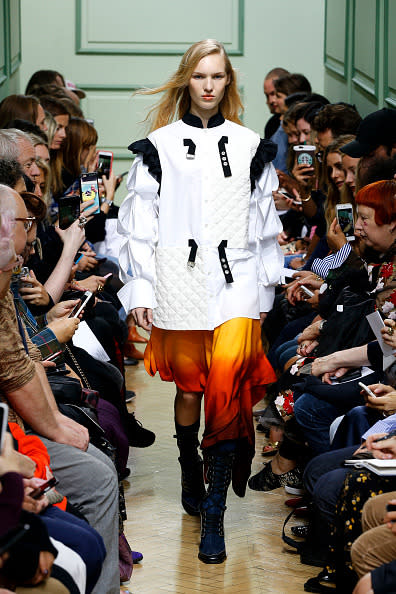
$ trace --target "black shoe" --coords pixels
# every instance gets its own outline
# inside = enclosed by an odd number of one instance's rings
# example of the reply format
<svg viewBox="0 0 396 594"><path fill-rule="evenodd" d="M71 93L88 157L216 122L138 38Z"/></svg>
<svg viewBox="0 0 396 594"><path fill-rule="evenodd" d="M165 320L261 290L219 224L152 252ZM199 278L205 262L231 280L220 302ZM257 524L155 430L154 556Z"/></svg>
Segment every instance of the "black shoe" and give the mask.
<svg viewBox="0 0 396 594"><path fill-rule="evenodd" d="M182 488L181 497L181 502L184 509L190 516L199 516L202 501L206 493L203 475L203 460L197 455L196 461L191 460L184 463L181 457L179 457L179 462L181 466L181 484Z"/></svg>
<svg viewBox="0 0 396 594"><path fill-rule="evenodd" d="M140 362L136 359L131 357L125 357L124 360L124 365L127 366L134 366L138 364Z"/></svg>
<svg viewBox="0 0 396 594"><path fill-rule="evenodd" d="M142 426L141 422L136 419L134 413L129 413L128 416L128 431L127 431L129 443L131 447L145 448L153 444L155 440L155 434L151 431L146 429Z"/></svg>
<svg viewBox="0 0 396 594"><path fill-rule="evenodd" d="M129 476L131 472L129 468L125 468L122 472L119 472L119 480L121 481L125 480Z"/></svg>
<svg viewBox="0 0 396 594"><path fill-rule="evenodd" d="M125 395L125 402L128 403L132 401L136 396L136 394L134 391L130 390L126 390Z"/></svg>
<svg viewBox="0 0 396 594"><path fill-rule="evenodd" d="M317 576L308 580L304 585L304 591L308 592L319 593L332 592L336 592L335 585L335 573L330 573L324 568Z"/></svg>

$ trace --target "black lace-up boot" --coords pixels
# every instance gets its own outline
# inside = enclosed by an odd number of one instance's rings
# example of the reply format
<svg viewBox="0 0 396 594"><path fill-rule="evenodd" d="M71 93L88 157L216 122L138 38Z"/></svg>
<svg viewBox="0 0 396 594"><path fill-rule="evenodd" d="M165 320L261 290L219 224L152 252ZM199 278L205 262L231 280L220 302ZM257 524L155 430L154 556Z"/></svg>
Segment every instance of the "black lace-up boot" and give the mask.
<svg viewBox="0 0 396 594"><path fill-rule="evenodd" d="M210 564L218 564L223 562L226 558L226 553L224 535L224 527L223 523L226 504L227 491L231 480L232 472L232 468L235 456L236 440L231 440L222 442L212 447L208 453L208 465L207 476L209 485L207 493L201 505L201 540L198 557L202 562Z"/></svg>
<svg viewBox="0 0 396 594"><path fill-rule="evenodd" d="M175 422L177 443L180 453L179 461L181 468L181 484L182 488L181 499L182 505L185 511L190 515L198 516L200 513L200 506L203 498L206 492L204 483L203 472L203 463L202 459L198 453L199 439L198 441L199 421L189 426L182 426Z"/></svg>

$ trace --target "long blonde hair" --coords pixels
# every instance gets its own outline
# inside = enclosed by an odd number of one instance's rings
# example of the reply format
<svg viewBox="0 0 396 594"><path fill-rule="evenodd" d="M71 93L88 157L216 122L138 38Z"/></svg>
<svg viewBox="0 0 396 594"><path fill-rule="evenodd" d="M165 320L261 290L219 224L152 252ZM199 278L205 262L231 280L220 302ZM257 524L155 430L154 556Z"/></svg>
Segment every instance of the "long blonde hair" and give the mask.
<svg viewBox="0 0 396 594"><path fill-rule="evenodd" d="M153 89L139 89L136 94L153 95L164 91L164 96L150 109L145 120L150 122L150 132L171 123L176 119L180 119L188 112L190 105L189 83L193 72L200 60L209 55L217 53L224 57L226 74L229 78L229 83L226 87L224 95L219 107L224 118L242 125L239 114L244 110L237 87L236 75L223 45L214 39L207 39L193 44L184 54L177 70L164 85Z"/></svg>
<svg viewBox="0 0 396 594"><path fill-rule="evenodd" d="M336 215L336 204L351 203L354 205L354 197L349 187L344 184L340 192L330 178L329 169L327 166L327 156L331 153L343 154L341 148L356 138L354 135L342 135L333 140L326 148L324 154L324 165L325 181L328 189L326 202L325 205L325 216L328 229Z"/></svg>

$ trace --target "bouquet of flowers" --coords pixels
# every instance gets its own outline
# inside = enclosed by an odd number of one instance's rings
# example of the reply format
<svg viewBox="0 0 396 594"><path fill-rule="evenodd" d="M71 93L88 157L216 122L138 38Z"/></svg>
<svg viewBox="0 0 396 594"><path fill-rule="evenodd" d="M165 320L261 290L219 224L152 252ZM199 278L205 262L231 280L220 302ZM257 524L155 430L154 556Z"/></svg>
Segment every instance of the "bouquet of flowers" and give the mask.
<svg viewBox="0 0 396 594"><path fill-rule="evenodd" d="M275 404L278 411L284 421L288 420L293 414L294 406L293 391L289 389L283 391L279 394L275 400Z"/></svg>

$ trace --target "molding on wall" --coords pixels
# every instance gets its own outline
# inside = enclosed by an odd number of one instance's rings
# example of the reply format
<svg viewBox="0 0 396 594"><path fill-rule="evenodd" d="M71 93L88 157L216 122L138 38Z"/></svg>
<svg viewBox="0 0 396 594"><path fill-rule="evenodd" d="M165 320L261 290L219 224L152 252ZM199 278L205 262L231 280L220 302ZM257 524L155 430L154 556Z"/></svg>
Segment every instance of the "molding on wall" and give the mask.
<svg viewBox="0 0 396 594"><path fill-rule="evenodd" d="M345 0L345 19L344 42L344 62L342 62L328 53L327 48L327 12L330 5L329 1L326 0L325 9L324 41L324 64L326 69L336 74L346 80L347 78L348 50L348 39L349 19L348 0Z"/></svg>
<svg viewBox="0 0 396 594"><path fill-rule="evenodd" d="M378 94L379 86L378 88L379 60L379 41L380 9L380 0L375 0L375 55L374 76L374 80L369 76L355 67L355 52L356 18L356 0L353 0L353 22L354 26L353 28L352 51L352 81L355 86L372 97L378 100Z"/></svg>
<svg viewBox="0 0 396 594"><path fill-rule="evenodd" d="M0 87L3 87L1 94L5 96L7 95L7 84L11 77L18 69L21 63L21 19L20 0L0 0L0 11L2 12L3 20L3 29L0 33L0 41L3 45L4 55L4 64L0 68ZM11 35L18 35L17 44L17 52L13 57L11 54ZM15 29L15 23L12 22L12 9L17 10L17 16L18 20L17 25L17 33Z"/></svg>
<svg viewBox="0 0 396 594"><path fill-rule="evenodd" d="M17 7L17 16L18 22L17 26L18 36L18 51L14 56L10 55L10 75L11 75L19 68L22 59L21 54L21 9L19 1L15 2L15 0L9 0L10 4L9 9L9 13L10 31L13 31L12 15L11 8L11 1L13 8ZM10 45L10 53L11 55L11 43Z"/></svg>
<svg viewBox="0 0 396 594"><path fill-rule="evenodd" d="M391 26L394 24L389 22L389 0L385 0L384 11L384 95L386 104L390 107L396 108L396 89L391 88L389 85L389 67L390 63L389 56L389 45L391 33Z"/></svg>
<svg viewBox="0 0 396 594"><path fill-rule="evenodd" d="M91 44L84 33L84 28L87 24L84 22L83 3L87 0L76 0L76 18L75 41L75 50L77 54L88 54L101 55L105 54L114 55L183 55L190 45L197 41L194 39L183 43L175 42L172 48L172 43L166 42L167 48L162 48L153 43L151 49L149 43L145 44L130 42L130 47L119 48L115 39L113 43L103 42L96 42ZM237 38L233 41L232 46L225 44L226 49L228 54L232 56L240 56L244 54L244 22L245 0L230 0L234 2L236 6L237 32Z"/></svg>

